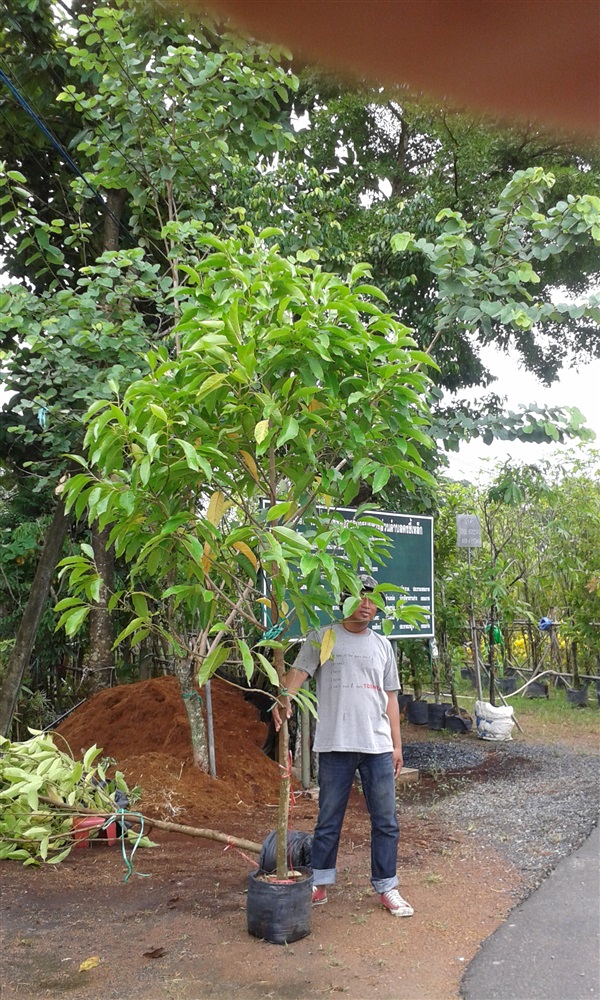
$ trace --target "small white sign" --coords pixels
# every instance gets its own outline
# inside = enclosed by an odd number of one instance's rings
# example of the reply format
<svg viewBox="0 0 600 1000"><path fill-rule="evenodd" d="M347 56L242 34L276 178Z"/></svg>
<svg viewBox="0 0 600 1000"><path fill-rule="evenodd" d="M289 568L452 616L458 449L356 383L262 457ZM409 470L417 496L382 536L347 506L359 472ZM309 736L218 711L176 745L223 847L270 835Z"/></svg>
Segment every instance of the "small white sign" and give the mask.
<svg viewBox="0 0 600 1000"><path fill-rule="evenodd" d="M482 543L481 532L481 527L479 519L476 515L456 515L457 541L457 546L469 548L481 547Z"/></svg>

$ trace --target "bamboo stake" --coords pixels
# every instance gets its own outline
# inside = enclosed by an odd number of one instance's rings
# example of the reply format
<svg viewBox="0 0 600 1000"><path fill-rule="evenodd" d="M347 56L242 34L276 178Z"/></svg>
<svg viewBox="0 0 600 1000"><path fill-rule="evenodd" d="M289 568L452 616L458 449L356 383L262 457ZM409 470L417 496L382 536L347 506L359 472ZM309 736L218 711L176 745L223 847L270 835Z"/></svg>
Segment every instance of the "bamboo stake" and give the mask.
<svg viewBox="0 0 600 1000"><path fill-rule="evenodd" d="M172 832L219 842L248 851L260 853L263 845L241 838L234 837L218 831L178 824L147 816L134 810L131 811L141 817L150 826ZM106 818L110 816L118 816L118 809L108 812L96 808L74 807L64 804L59 804L49 797L40 795L40 801L47 803L58 809L76 814L86 814L100 816ZM125 810L126 815L129 810Z"/></svg>

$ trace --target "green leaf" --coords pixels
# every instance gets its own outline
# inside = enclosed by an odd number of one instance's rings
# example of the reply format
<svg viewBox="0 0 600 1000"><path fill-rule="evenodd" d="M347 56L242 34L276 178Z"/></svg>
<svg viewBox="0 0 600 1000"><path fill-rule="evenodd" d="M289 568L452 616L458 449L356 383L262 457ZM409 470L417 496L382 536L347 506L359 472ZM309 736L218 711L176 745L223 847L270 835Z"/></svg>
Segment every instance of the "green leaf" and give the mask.
<svg viewBox="0 0 600 1000"><path fill-rule="evenodd" d="M279 680L277 672L273 666L261 652L257 652L256 656L264 672L269 680L275 687L279 687Z"/></svg>
<svg viewBox="0 0 600 1000"><path fill-rule="evenodd" d="M228 658L230 654L230 649L222 644L219 644L202 662L198 672L198 683L201 688L206 682L215 672Z"/></svg>
<svg viewBox="0 0 600 1000"><path fill-rule="evenodd" d="M248 646L244 640L238 640L238 645L242 658L242 664L244 668L246 678L249 684L254 670L254 664L251 652Z"/></svg>

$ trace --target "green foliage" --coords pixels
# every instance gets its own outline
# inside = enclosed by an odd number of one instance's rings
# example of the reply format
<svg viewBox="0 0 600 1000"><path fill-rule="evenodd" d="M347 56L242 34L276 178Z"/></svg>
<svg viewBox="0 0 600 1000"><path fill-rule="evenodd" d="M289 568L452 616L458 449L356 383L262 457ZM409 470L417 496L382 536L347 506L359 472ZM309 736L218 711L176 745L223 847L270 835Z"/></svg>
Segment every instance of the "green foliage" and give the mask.
<svg viewBox="0 0 600 1000"><path fill-rule="evenodd" d="M94 809L109 813L118 811L112 796L117 788L135 797L135 789L130 793L122 774L117 772L115 778L107 782L105 769L98 760L102 750L92 746L78 763L70 754L59 749L52 734L35 733L31 739L19 743L0 737L0 799L2 803L0 826L0 859L21 860L24 865L57 864L69 854L73 844L73 818L80 809ZM63 811L66 804L71 811Z"/></svg>
<svg viewBox="0 0 600 1000"><path fill-rule="evenodd" d="M438 298L435 338L443 337L444 331L480 329L487 341L503 327L518 337L525 336L537 324L560 323L564 314L574 319L585 317L597 324L600 320L600 296L594 295L586 305L572 303L560 304L543 297L531 287L541 284L534 265L552 256L571 253L581 243L600 243L600 198L590 195L572 196L544 211L544 199L553 186L556 178L539 167L516 172L502 192L498 201L477 223L468 224L460 212L444 209L434 219L441 230L434 241L416 238L412 233L397 233L391 241L393 251L399 253L422 253L436 281Z"/></svg>

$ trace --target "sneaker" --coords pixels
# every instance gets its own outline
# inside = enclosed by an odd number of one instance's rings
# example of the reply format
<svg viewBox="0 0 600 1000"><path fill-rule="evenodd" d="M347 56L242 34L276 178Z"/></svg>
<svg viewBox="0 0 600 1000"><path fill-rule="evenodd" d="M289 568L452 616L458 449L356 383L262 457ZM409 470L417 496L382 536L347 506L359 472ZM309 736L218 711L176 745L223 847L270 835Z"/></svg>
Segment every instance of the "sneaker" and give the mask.
<svg viewBox="0 0 600 1000"><path fill-rule="evenodd" d="M312 905L322 905L327 903L327 888L324 886L318 886L314 885L312 889Z"/></svg>
<svg viewBox="0 0 600 1000"><path fill-rule="evenodd" d="M400 894L397 889L392 889L380 894L380 899L382 904L393 916L408 917L412 916L414 912L413 908L403 898ZM314 889L313 891L313 901L314 899Z"/></svg>

